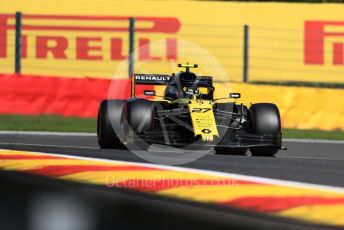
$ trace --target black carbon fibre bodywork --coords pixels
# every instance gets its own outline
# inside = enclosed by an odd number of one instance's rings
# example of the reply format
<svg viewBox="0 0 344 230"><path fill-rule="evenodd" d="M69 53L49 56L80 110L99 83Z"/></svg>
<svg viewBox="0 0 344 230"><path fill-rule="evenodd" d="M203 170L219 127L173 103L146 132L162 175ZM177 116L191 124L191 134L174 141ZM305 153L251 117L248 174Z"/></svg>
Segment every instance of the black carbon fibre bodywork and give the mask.
<svg viewBox="0 0 344 230"><path fill-rule="evenodd" d="M180 147L192 144L194 146L204 146L213 147L234 148L243 147L248 148L258 146L269 146L279 148L281 147L281 143L282 135L280 131L269 133L257 133L252 130L250 123L251 116L247 107L241 104L229 103L214 104L214 112L217 128L220 136L211 142L202 142L194 137L190 114L190 112L186 104L179 103L171 104L160 102L153 102L155 108L153 115L154 123L151 130L141 132L137 134L137 137L149 143L156 143Z"/></svg>

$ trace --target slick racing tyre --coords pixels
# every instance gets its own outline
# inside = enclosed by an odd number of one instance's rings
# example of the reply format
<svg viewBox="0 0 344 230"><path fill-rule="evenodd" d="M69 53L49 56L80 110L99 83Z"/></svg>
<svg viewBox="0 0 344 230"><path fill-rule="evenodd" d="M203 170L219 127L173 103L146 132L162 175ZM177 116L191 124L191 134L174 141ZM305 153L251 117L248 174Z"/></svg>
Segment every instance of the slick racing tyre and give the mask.
<svg viewBox="0 0 344 230"><path fill-rule="evenodd" d="M128 148L132 150L147 150L150 145L149 141L145 140L146 139L141 139L140 134L143 134L144 132L152 130L154 125L154 102L144 99L133 98L128 100L126 104L126 116L128 123L129 129L128 144Z"/></svg>
<svg viewBox="0 0 344 230"><path fill-rule="evenodd" d="M272 147L268 146L270 147L251 147L250 150L252 154L252 155L257 156L272 156L276 154L278 152L279 148L277 147Z"/></svg>
<svg viewBox="0 0 344 230"><path fill-rule="evenodd" d="M257 134L270 134L274 135L281 132L281 124L279 111L276 105L269 103L257 103L259 104L254 104L250 107L249 112L250 122L249 120L250 126L250 132ZM253 155L262 156L272 156L277 153L280 147L278 146L268 146L266 147L262 146L257 147L251 147L250 150Z"/></svg>
<svg viewBox="0 0 344 230"><path fill-rule="evenodd" d="M234 148L215 148L216 154L227 155L243 155L247 152L248 148L242 147L243 148L236 147Z"/></svg>
<svg viewBox="0 0 344 230"><path fill-rule="evenodd" d="M97 137L98 143L101 148L123 148L124 146L121 141L122 136L123 138L123 133L121 125L123 120L122 118L125 101L119 100L103 100L99 106L97 124Z"/></svg>
<svg viewBox="0 0 344 230"><path fill-rule="evenodd" d="M151 101L144 99L140 99L134 98L132 99L127 101L126 110L128 123L132 130L136 133L142 133L142 132L151 130L153 128L153 124L154 120L153 121L154 109L154 103Z"/></svg>

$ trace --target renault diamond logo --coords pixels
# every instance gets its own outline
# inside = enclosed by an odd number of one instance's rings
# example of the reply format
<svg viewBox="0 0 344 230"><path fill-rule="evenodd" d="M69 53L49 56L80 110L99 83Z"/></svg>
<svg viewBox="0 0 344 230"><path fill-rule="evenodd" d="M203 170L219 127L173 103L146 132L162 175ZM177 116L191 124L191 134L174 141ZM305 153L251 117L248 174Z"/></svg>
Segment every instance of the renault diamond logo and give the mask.
<svg viewBox="0 0 344 230"><path fill-rule="evenodd" d="M202 131L203 133L208 134L212 132L211 130L207 129L203 129Z"/></svg>

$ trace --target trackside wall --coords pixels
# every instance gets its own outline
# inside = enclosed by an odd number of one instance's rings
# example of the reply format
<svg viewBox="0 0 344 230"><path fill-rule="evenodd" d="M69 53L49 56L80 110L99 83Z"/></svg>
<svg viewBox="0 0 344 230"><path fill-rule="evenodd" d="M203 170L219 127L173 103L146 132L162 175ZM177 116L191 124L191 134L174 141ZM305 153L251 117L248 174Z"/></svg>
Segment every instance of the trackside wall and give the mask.
<svg viewBox="0 0 344 230"><path fill-rule="evenodd" d="M66 116L96 117L98 105L101 100L107 98L124 99L130 97L130 80L112 80L93 78L69 78L23 75L0 75L0 114L56 114ZM237 102L242 102L248 104L252 102L269 102L276 103L280 110L284 128L334 130L344 130L344 109L341 103L341 98L344 98L344 91L336 89L313 88L260 85L237 83L216 83L215 97L227 97L229 92L241 92L242 98ZM142 98L144 89L152 90L154 86L137 86L136 94ZM162 89L157 88L157 95L162 95Z"/></svg>

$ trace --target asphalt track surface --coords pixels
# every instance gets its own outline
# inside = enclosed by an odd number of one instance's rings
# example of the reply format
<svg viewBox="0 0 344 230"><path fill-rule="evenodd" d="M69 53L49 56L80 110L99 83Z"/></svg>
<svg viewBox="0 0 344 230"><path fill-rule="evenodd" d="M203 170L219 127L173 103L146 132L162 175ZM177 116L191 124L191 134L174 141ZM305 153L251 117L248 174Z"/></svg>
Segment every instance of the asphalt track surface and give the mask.
<svg viewBox="0 0 344 230"><path fill-rule="evenodd" d="M230 155L216 155L212 153L206 154L198 160L178 166L183 167L233 173L278 179L311 183L325 185L344 187L344 142L299 140L287 140L282 143L288 150L281 151L274 157L261 157ZM5 149L22 150L62 154L78 156L135 162L148 162L125 149L99 149L94 135L67 135L27 134L0 133L0 148ZM170 152L159 152L163 155L166 154L170 156L176 153Z"/></svg>

